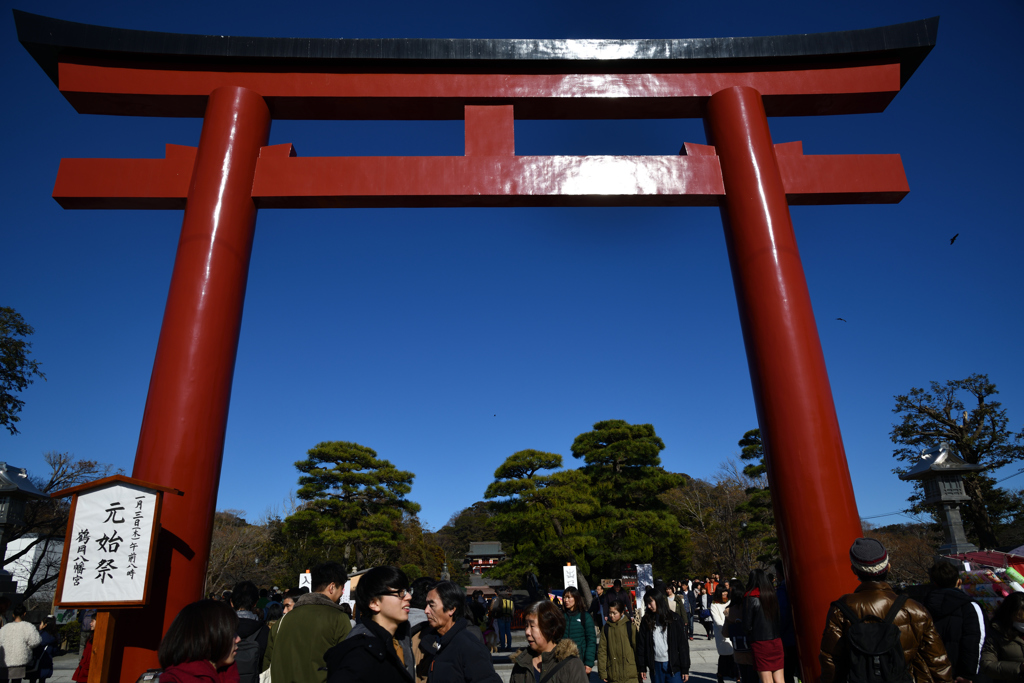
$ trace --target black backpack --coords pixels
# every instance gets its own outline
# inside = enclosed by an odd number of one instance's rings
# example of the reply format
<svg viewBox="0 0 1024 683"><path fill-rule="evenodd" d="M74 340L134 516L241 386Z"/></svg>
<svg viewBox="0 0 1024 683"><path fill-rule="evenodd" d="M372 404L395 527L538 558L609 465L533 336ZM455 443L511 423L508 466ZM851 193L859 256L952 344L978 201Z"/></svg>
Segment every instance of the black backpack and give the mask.
<svg viewBox="0 0 1024 683"><path fill-rule="evenodd" d="M901 595L895 600L884 619L880 622L874 616L865 621L860 620L851 608L842 600L831 603L836 607L849 619L850 625L845 635L849 644L848 683L912 683L912 676L905 659L900 637L900 632L894 621L907 599L907 595Z"/></svg>
<svg viewBox="0 0 1024 683"><path fill-rule="evenodd" d="M235 658L241 683L257 683L261 672L260 647L257 640L264 627L261 627L239 641Z"/></svg>

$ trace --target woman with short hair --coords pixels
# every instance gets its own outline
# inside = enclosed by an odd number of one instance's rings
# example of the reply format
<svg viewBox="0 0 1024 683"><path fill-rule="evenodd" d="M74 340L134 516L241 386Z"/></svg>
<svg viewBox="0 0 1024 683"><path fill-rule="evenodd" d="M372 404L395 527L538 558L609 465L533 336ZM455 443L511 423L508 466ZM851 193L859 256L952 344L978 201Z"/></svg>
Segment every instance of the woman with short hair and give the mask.
<svg viewBox="0 0 1024 683"><path fill-rule="evenodd" d="M228 603L208 599L192 603L183 608L175 618L158 648L158 658L163 671L160 675L160 683L237 683L239 677L235 660L239 639L237 635L238 617Z"/></svg>
<svg viewBox="0 0 1024 683"><path fill-rule="evenodd" d="M564 638L566 622L562 611L550 601L544 600L531 604L524 613L525 631L528 647L512 656L513 666L509 683L589 683L586 668L580 658L576 644L570 638Z"/></svg>

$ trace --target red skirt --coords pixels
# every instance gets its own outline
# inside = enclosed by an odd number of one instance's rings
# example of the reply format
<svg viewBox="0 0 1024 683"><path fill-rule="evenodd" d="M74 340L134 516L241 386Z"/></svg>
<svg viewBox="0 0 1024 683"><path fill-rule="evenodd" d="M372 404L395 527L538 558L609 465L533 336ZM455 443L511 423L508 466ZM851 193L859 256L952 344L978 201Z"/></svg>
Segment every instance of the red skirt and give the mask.
<svg viewBox="0 0 1024 683"><path fill-rule="evenodd" d="M784 652L781 637L776 639L765 641L755 641L751 642L751 648L753 653L755 669L759 672L765 671L770 672L780 670L784 668Z"/></svg>

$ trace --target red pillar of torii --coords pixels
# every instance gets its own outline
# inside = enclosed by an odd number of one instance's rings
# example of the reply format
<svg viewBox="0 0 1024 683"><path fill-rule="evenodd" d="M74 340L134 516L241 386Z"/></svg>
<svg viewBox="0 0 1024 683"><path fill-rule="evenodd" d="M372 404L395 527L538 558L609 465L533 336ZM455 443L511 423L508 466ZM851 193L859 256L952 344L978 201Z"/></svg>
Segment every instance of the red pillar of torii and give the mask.
<svg viewBox="0 0 1024 683"><path fill-rule="evenodd" d="M258 208L494 206L720 206L724 225L779 532L795 613L804 680L818 679L817 648L828 603L854 586L846 551L861 529L833 400L788 208L789 204L896 203L909 191L899 155L804 156L800 143L773 144L766 117L882 112L934 45L938 18L875 29L826 34L704 40L303 40L176 35L81 25L15 11L19 38L79 113L204 117L198 148L168 145L165 159L63 159L53 195L64 208L184 208L185 214L132 476L185 491L184 498L166 501L151 605L119 616L110 680L129 683L155 662L156 644L181 607L201 597L220 472L228 406L256 215ZM265 146L272 119L465 119L465 156L301 158L290 145ZM516 118L672 118L703 117L709 145L685 143L678 156L517 156L513 147Z"/></svg>

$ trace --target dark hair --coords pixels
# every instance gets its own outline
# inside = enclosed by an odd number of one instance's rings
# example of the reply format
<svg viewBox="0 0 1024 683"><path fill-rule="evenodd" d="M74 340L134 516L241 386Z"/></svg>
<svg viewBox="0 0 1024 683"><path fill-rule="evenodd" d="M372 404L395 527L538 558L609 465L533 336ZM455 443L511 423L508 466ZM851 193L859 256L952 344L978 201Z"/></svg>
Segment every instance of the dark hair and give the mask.
<svg viewBox="0 0 1024 683"><path fill-rule="evenodd" d="M613 587L617 590L620 590L622 586L622 583L620 579L615 579L613 583Z"/></svg>
<svg viewBox="0 0 1024 683"><path fill-rule="evenodd" d="M325 562L313 568L312 571L311 584L313 592L322 592L332 583L342 588L348 579L347 573L341 564L334 562Z"/></svg>
<svg viewBox="0 0 1024 683"><path fill-rule="evenodd" d="M282 601L287 598L291 598L293 602L303 595L307 593L308 591L302 589L294 588L286 591L282 597Z"/></svg>
<svg viewBox="0 0 1024 683"><path fill-rule="evenodd" d="M565 588L563 595L563 609L566 596L571 596L574 600L573 608L567 611L574 613L581 613L586 611L585 605L582 594L575 586L570 586Z"/></svg>
<svg viewBox="0 0 1024 683"><path fill-rule="evenodd" d="M265 613L265 621L270 622L280 619L283 615L283 604L276 602L268 603Z"/></svg>
<svg viewBox="0 0 1024 683"><path fill-rule="evenodd" d="M259 592L255 584L251 581L243 581L236 584L232 589L230 601L235 610L241 610L252 611L259 598Z"/></svg>
<svg viewBox="0 0 1024 683"><path fill-rule="evenodd" d="M992 622L997 625L1008 635L1014 631L1013 623L1018 612L1024 604L1024 593L1014 592L1004 598L1002 602L995 610L992 618Z"/></svg>
<svg viewBox="0 0 1024 683"><path fill-rule="evenodd" d="M266 588L261 588L258 593L260 598L261 599L269 596L269 590Z"/></svg>
<svg viewBox="0 0 1024 683"><path fill-rule="evenodd" d="M621 614L625 614L627 611L624 601L620 599L612 600L609 606L609 610L613 607L617 609Z"/></svg>
<svg viewBox="0 0 1024 683"><path fill-rule="evenodd" d="M234 611L224 602L209 600L202 600L185 606L175 618L159 646L158 657L161 667L165 668L184 663L196 661L208 661L218 664L230 655L237 629L238 619Z"/></svg>
<svg viewBox="0 0 1024 683"><path fill-rule="evenodd" d="M738 596L741 601L745 594L745 587L743 583L740 579L736 578L732 578L730 581L730 590L733 596Z"/></svg>
<svg viewBox="0 0 1024 683"><path fill-rule="evenodd" d="M756 587L759 591L759 599L762 611L769 619L773 621L777 619L779 615L779 610L778 601L775 589L771 581L765 571L759 568L751 571L748 582L750 585L751 592Z"/></svg>
<svg viewBox="0 0 1024 683"><path fill-rule="evenodd" d="M529 605L524 612L524 621L528 616L536 615L539 628L543 637L549 642L556 642L562 639L565 631L566 622L562 611L551 602L547 600L542 600Z"/></svg>
<svg viewBox="0 0 1024 683"><path fill-rule="evenodd" d="M24 617L28 610L22 603L17 605L12 608L12 613L14 617Z"/></svg>
<svg viewBox="0 0 1024 683"><path fill-rule="evenodd" d="M355 593L355 601L360 610L368 614L372 613L369 606L372 601L393 591L409 588L409 581L407 575L397 567L391 565L372 568L360 577Z"/></svg>
<svg viewBox="0 0 1024 683"><path fill-rule="evenodd" d="M465 613L465 607L466 597L462 589L457 585L450 581L440 581L434 585L431 589L436 591L441 601L443 610L446 612L454 608L453 619L458 619L463 617Z"/></svg>
<svg viewBox="0 0 1024 683"><path fill-rule="evenodd" d="M723 597L723 595L727 590L721 582L716 588L713 595L713 601L718 604L724 604L725 600Z"/></svg>
<svg viewBox="0 0 1024 683"><path fill-rule="evenodd" d="M422 610L426 608L426 596L435 583L434 579L427 577L421 577L411 582L411 587L413 592L410 607Z"/></svg>
<svg viewBox="0 0 1024 683"><path fill-rule="evenodd" d="M675 616L669 607L666 593L663 590L652 588L645 593L643 599L646 608L648 602L653 602L656 608L654 612L647 610L644 615L643 619L647 626L653 630L655 625L660 627L667 626Z"/></svg>
<svg viewBox="0 0 1024 683"><path fill-rule="evenodd" d="M351 620L352 616L352 610L351 605L347 602L342 602L339 606L342 612L344 612Z"/></svg>
<svg viewBox="0 0 1024 683"><path fill-rule="evenodd" d="M46 616L42 621L42 631L48 633L55 638L59 640L59 630L54 616Z"/></svg>
<svg viewBox="0 0 1024 683"><path fill-rule="evenodd" d="M959 577L959 572L951 562L939 560L929 569L929 578L932 584L939 588L954 588Z"/></svg>

